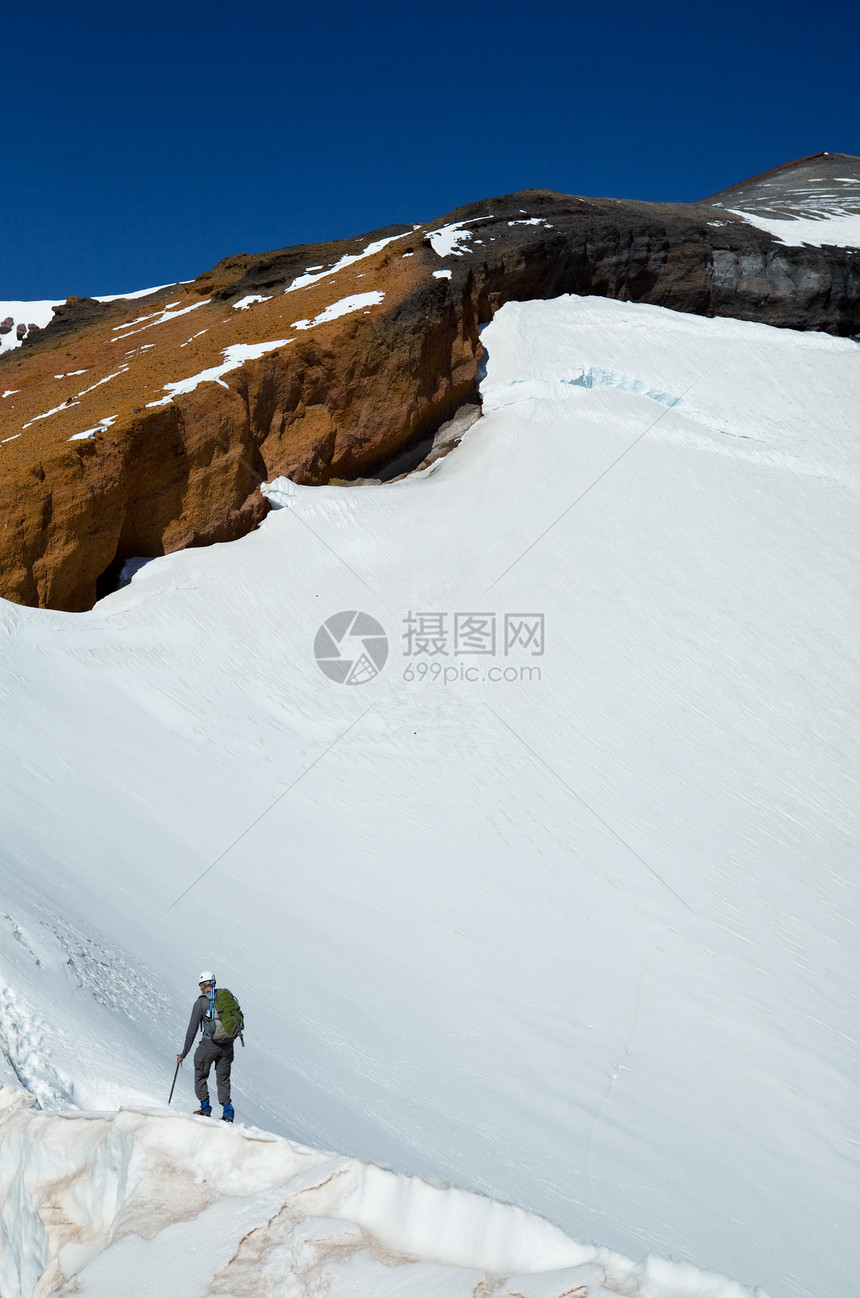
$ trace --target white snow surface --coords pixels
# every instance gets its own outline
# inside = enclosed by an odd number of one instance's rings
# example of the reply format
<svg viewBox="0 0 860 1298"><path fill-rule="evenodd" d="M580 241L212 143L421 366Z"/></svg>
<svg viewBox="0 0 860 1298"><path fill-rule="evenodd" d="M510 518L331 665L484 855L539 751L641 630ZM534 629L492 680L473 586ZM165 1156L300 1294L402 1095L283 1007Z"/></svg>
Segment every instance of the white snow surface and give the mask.
<svg viewBox="0 0 860 1298"><path fill-rule="evenodd" d="M237 1117L296 1140L456 1184L542 1214L565 1232L635 1258L664 1254L784 1298L847 1294L857 1285L858 1255L857 883L858 672L856 518L860 455L852 414L860 404L860 347L851 341L592 298L505 305L485 331L484 413L452 454L393 486L286 488L282 508L242 541L155 558L89 614L71 615L2 604L5 816L2 855L0 1080L32 1091L45 1109L163 1105L201 967L239 995L248 1023L233 1075ZM320 623L343 610L363 610L385 626L390 651L382 672L358 687L339 686L320 671L312 652ZM455 654L450 622L466 610L475 617L545 615L545 652L498 644L496 658ZM351 1293L472 1294L480 1277L401 1281L369 1254ZM447 617L438 657L406 656L404 633L417 614ZM113 1245L124 1275L143 1273L148 1248L132 1234ZM627 1292L658 1295L671 1263L655 1261ZM555 1280L527 1280L497 1292L556 1298ZM213 1208L244 1230L254 1215L217 1192ZM66 1164L46 1141L38 1175L60 1183ZM3 1176L31 1160L3 1134ZM451 1266L451 1255L408 1248L397 1232L386 1246ZM191 1248L180 1206L164 1229ZM193 1107L187 1066L173 1106ZM36 1236L19 1177L12 1199ZM726 1292L704 1284L692 1270L688 1295ZM175 1138L198 1168L197 1136ZM473 1238L465 1206L450 1228ZM119 1208L105 1196L102 1239ZM376 1231L341 1204L334 1215ZM199 1122L157 1118L195 1134Z"/></svg>
<svg viewBox="0 0 860 1298"><path fill-rule="evenodd" d="M8 1298L55 1292L62 1283L92 1298L204 1297L214 1293L260 1293L264 1277L275 1287L265 1291L305 1298L324 1293L334 1298L379 1298L407 1294L415 1298L471 1298L479 1291L488 1298L570 1298L607 1298L613 1291L659 1298L752 1298L751 1291L711 1274L651 1256L638 1265L617 1254L570 1239L550 1223L521 1209L455 1188L436 1185L341 1156L315 1151L254 1129L225 1127L206 1119L127 1109L115 1115L36 1112L31 1095L0 1086L0 1223L4 1245L0 1258L0 1291Z"/></svg>
<svg viewBox="0 0 860 1298"><path fill-rule="evenodd" d="M348 296L331 304L311 320L306 319L293 322L292 327L305 330L355 312L383 302L385 293L377 290Z"/></svg>

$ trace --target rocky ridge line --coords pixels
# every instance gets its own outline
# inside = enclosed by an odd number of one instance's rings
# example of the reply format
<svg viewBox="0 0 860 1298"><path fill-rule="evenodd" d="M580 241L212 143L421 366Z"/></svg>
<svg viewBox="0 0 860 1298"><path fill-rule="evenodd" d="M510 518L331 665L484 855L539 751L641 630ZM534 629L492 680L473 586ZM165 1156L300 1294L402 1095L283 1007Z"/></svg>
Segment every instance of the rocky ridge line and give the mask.
<svg viewBox="0 0 860 1298"><path fill-rule="evenodd" d="M396 456L401 468L422 459L438 429L464 405L475 404L480 328L504 302L578 293L651 303L676 310L849 335L860 334L860 254L852 249L789 247L720 207L583 199L542 191L528 191L469 205L425 226L388 228L357 239L227 259L195 281L136 299L103 303L72 298L55 312L54 321L0 360L0 493L5 524L0 535L0 595L21 603L74 611L91 608L102 580L126 559L236 538L255 527L268 509L258 484L282 473L305 485L384 476ZM191 391L182 382L203 374Z"/></svg>

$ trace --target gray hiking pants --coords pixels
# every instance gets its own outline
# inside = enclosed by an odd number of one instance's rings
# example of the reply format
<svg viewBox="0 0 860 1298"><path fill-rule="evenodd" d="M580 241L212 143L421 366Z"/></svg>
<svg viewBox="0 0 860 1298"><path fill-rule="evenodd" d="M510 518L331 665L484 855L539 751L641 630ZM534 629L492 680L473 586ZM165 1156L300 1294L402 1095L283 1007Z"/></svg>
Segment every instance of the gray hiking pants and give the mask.
<svg viewBox="0 0 860 1298"><path fill-rule="evenodd" d="M231 1101L230 1073L234 1055L234 1042L216 1043L207 1037L203 1037L194 1054L195 1093L201 1104L209 1100L208 1076L214 1063L216 1073L218 1100L222 1106Z"/></svg>

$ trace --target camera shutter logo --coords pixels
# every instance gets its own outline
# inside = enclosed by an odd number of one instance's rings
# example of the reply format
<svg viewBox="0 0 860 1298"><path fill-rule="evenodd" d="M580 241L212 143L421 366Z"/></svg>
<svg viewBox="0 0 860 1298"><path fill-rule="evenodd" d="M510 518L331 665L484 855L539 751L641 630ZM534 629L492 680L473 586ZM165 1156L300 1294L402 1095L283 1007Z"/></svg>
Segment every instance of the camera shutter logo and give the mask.
<svg viewBox="0 0 860 1298"><path fill-rule="evenodd" d="M314 654L321 671L337 684L358 685L374 679L382 670L388 658L389 642L383 627L374 617L360 611L350 610L331 615L320 627L314 640Z"/></svg>

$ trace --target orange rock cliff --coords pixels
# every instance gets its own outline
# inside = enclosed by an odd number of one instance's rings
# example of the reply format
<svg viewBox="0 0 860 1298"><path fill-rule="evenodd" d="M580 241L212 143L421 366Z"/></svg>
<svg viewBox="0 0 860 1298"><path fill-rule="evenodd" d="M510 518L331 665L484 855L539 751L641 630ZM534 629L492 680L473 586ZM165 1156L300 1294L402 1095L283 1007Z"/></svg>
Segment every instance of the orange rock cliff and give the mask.
<svg viewBox="0 0 860 1298"><path fill-rule="evenodd" d="M138 298L107 302L69 298L44 330L26 330L22 346L0 357L0 595L20 603L71 611L88 609L124 560L237 538L256 526L268 510L259 483L284 473L303 484L386 477L422 462L441 426L463 407L477 409L476 374L481 352L479 329L505 301L583 293L845 335L860 332L860 256L842 248L789 248L730 212L705 205L665 205L573 198L541 190L470 204L428 225L392 227L349 240L227 259L196 279Z"/></svg>

